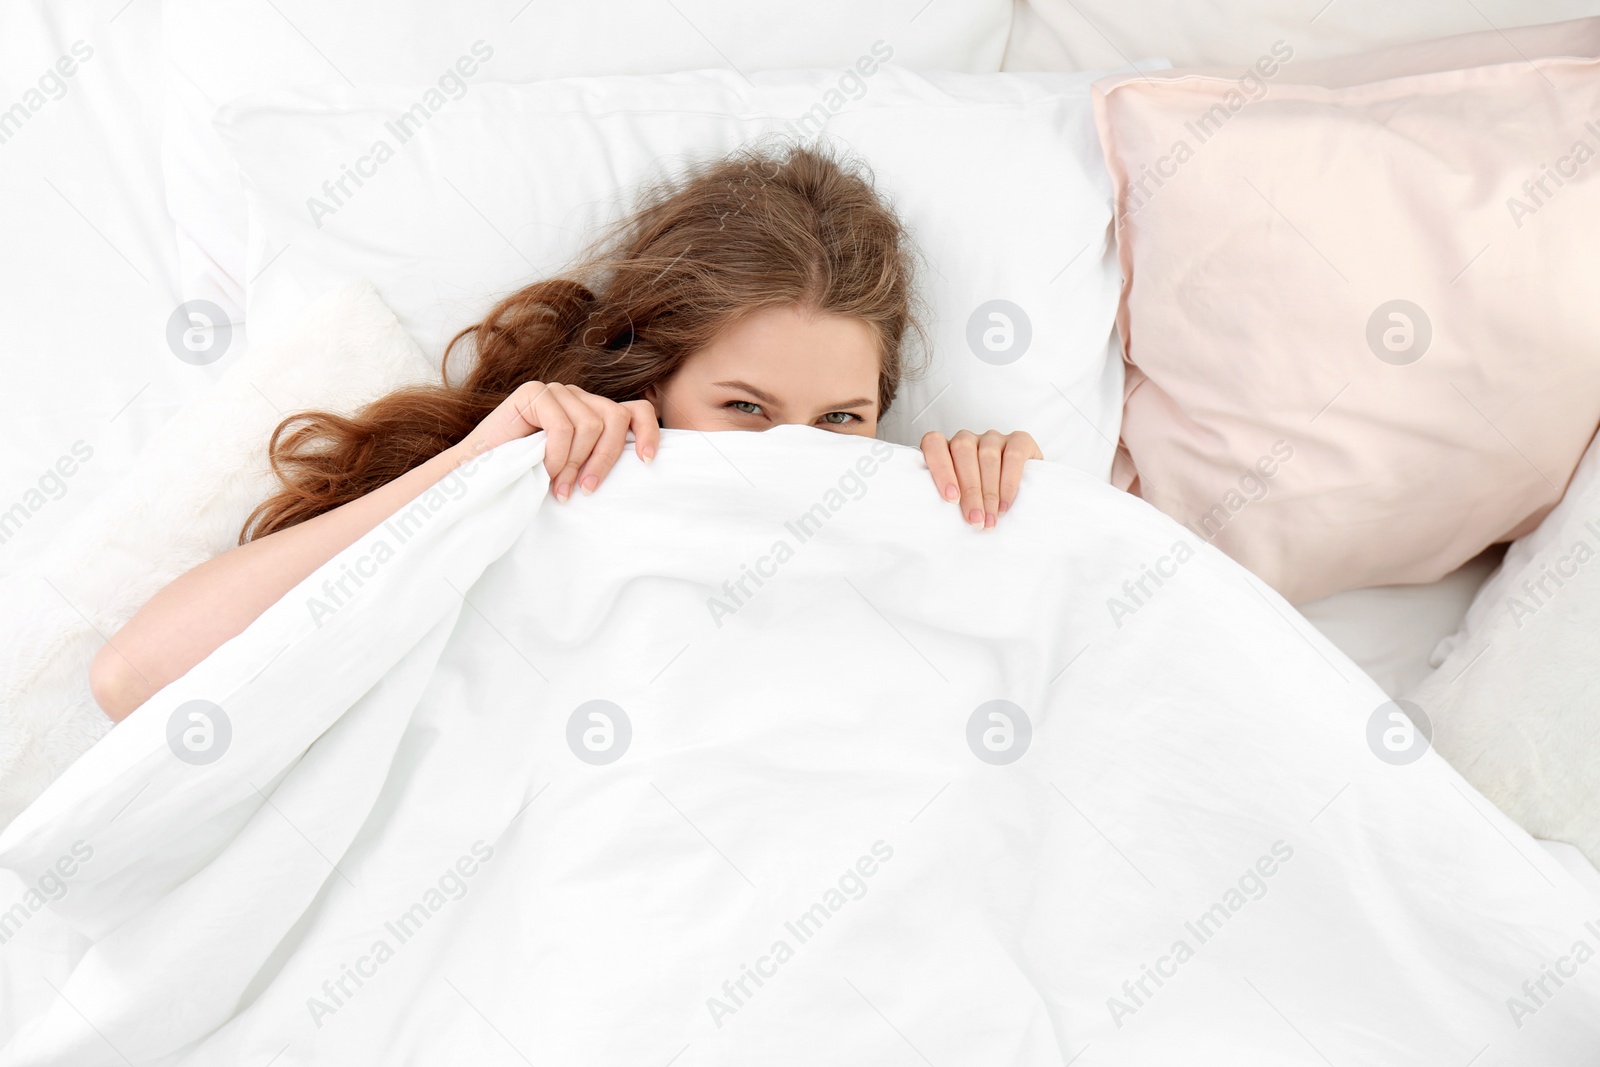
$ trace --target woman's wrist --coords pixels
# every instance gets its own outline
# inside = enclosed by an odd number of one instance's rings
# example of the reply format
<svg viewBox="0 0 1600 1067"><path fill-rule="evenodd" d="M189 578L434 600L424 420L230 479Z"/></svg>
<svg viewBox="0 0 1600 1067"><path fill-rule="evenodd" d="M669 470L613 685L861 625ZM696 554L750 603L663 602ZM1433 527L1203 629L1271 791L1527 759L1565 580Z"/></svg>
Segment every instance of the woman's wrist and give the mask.
<svg viewBox="0 0 1600 1067"><path fill-rule="evenodd" d="M441 469L441 475L448 473L475 459L480 458L491 449L479 442L474 442L469 438L449 447L439 454L430 462L438 465Z"/></svg>

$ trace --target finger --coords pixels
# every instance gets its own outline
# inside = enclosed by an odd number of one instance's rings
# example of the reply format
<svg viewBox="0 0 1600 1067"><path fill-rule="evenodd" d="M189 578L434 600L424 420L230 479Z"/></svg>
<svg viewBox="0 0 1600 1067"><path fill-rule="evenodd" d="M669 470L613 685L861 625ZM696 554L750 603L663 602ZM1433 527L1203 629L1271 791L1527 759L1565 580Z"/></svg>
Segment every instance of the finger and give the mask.
<svg viewBox="0 0 1600 1067"><path fill-rule="evenodd" d="M553 391L557 386L551 384L541 388L533 403L535 413L531 420L543 428L546 434L545 468L554 487L556 474L564 467L571 449L574 432L573 424Z"/></svg>
<svg viewBox="0 0 1600 1067"><path fill-rule="evenodd" d="M604 429L592 452L577 474L577 484L586 495L592 493L611 470L623 452L631 419L630 414L623 406L599 397L585 396L588 406L603 420Z"/></svg>
<svg viewBox="0 0 1600 1067"><path fill-rule="evenodd" d="M635 436L635 450L640 460L647 464L652 461L659 446L660 432L657 414L652 404L645 400L636 400L621 405L630 412L632 430Z"/></svg>
<svg viewBox="0 0 1600 1067"><path fill-rule="evenodd" d="M521 384L502 400L482 422L462 440L462 446L473 455L481 455L501 443L538 432L541 428L536 410L538 398L546 387L542 382L528 381Z"/></svg>
<svg viewBox="0 0 1600 1067"><path fill-rule="evenodd" d="M523 428L520 435L525 435L536 432L543 428L537 412L538 401L548 389L547 384L536 381L529 381L523 383L514 390L511 397L514 414L521 422Z"/></svg>
<svg viewBox="0 0 1600 1067"><path fill-rule="evenodd" d="M583 463L589 458L605 429L605 421L587 404L586 395L569 386L552 384L550 394L557 400L573 427L572 439L565 461L555 479L554 491L558 500L565 501L569 498Z"/></svg>
<svg viewBox="0 0 1600 1067"><path fill-rule="evenodd" d="M981 528L984 524L981 478L977 454L977 437L964 429L950 439L950 450L958 481L961 513L970 525Z"/></svg>
<svg viewBox="0 0 1600 1067"><path fill-rule="evenodd" d="M1025 433L1016 433L1009 436L1004 450L1001 473L999 510L1002 514L1009 510L1017 495L1027 460L1042 458L1042 454L1033 439Z"/></svg>
<svg viewBox="0 0 1600 1067"><path fill-rule="evenodd" d="M996 523L999 513L1000 486L1002 459L1006 441L1006 436L991 430L985 433L979 438L977 447L984 515L984 528L992 528Z"/></svg>
<svg viewBox="0 0 1600 1067"><path fill-rule="evenodd" d="M938 431L930 431L921 438L920 446L932 478L941 497L948 501L955 501L960 494L948 440Z"/></svg>

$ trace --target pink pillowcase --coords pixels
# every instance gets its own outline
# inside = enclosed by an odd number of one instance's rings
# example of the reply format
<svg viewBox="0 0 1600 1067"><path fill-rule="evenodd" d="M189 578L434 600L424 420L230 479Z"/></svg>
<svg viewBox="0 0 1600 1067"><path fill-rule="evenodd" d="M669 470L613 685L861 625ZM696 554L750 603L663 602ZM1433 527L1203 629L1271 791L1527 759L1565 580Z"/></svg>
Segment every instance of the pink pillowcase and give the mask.
<svg viewBox="0 0 1600 1067"><path fill-rule="evenodd" d="M1281 41L1243 70L1169 71L1105 79L1095 84L1097 121L1117 193L1117 229L1125 283L1119 319L1129 369L1117 480L1233 556L1296 603L1361 586L1433 581L1491 545L1529 531L1560 497L1600 418L1600 18L1463 36L1335 60L1300 62Z"/></svg>

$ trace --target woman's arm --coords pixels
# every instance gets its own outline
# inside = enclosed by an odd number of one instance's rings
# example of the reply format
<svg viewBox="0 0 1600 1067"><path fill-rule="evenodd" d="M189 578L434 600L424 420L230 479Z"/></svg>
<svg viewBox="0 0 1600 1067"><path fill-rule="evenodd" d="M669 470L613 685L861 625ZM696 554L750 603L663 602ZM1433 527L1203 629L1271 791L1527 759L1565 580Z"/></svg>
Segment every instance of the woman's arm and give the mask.
<svg viewBox="0 0 1600 1067"><path fill-rule="evenodd" d="M271 604L328 560L428 489L469 457L457 445L371 493L294 526L258 538L200 564L165 586L98 650L90 667L90 686L96 702L111 720L118 723L156 692L185 673L227 640L239 634Z"/></svg>
<svg viewBox="0 0 1600 1067"><path fill-rule="evenodd" d="M544 429L548 433L545 462L557 500L566 500L575 484L587 493L602 480L622 453L629 429L635 433L637 454L648 463L660 441L652 407L641 400L620 405L567 385L528 382L516 389L466 439L378 489L323 514L232 549L192 569L164 587L101 647L90 664L90 691L106 715L117 723L246 627L295 585L470 458L506 442Z"/></svg>

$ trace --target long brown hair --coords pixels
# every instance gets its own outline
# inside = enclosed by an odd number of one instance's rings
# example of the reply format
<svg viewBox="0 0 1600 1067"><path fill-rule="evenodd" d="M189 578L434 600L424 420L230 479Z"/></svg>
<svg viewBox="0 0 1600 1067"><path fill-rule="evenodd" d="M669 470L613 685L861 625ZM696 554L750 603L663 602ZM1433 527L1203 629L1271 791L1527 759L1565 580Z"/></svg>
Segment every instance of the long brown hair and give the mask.
<svg viewBox="0 0 1600 1067"><path fill-rule="evenodd" d="M296 412L276 426L269 444L269 461L283 488L252 511L240 535L240 544L294 525L373 491L462 440L511 393L525 381L562 382L619 402L639 399L742 314L766 307L796 306L865 320L877 337L881 360L878 413L887 413L905 368L904 344L908 331L921 335L915 312L912 245L901 221L875 192L865 168L818 147L792 146L772 150L750 147L647 190L640 206L562 277L533 283L502 299L482 321L459 332L444 351L440 382L390 392L349 417L323 412ZM474 358L460 384L450 382L451 352L469 340Z"/></svg>

